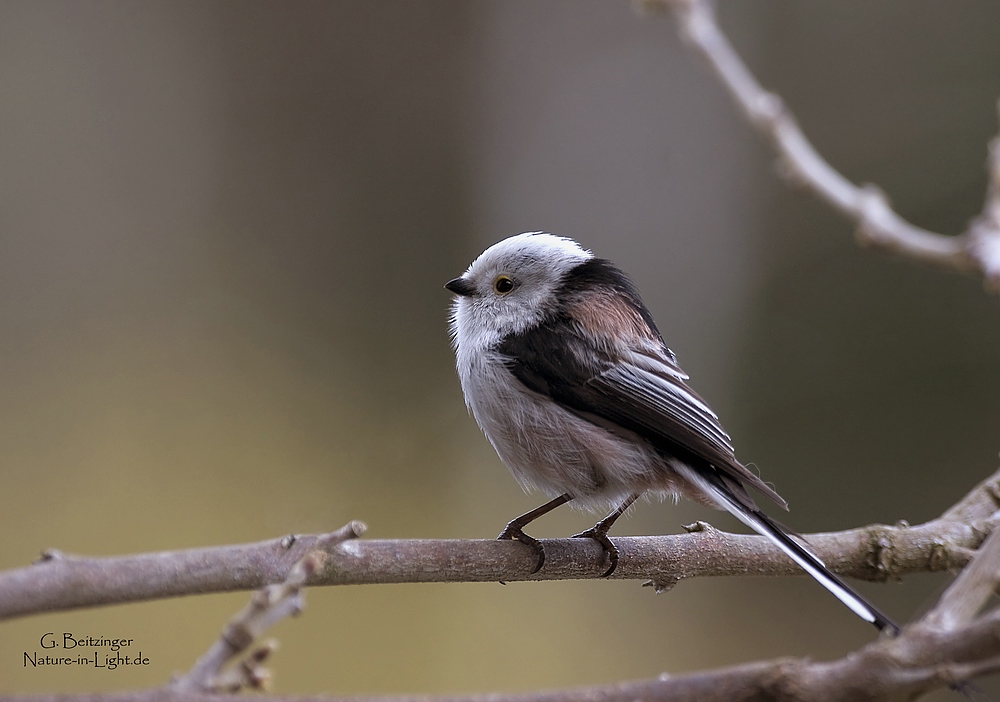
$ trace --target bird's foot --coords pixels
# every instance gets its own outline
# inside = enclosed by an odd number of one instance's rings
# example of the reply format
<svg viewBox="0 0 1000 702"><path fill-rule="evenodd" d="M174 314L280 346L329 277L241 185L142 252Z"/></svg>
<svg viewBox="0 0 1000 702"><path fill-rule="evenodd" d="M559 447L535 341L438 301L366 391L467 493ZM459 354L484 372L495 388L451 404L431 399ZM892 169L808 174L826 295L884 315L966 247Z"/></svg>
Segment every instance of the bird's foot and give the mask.
<svg viewBox="0 0 1000 702"><path fill-rule="evenodd" d="M537 559L536 564L531 574L539 572L543 566L545 561L545 556L544 549L540 541L524 533L522 529L522 525L518 524L516 520L512 520L498 536L496 540L515 540L528 546L534 550Z"/></svg>
<svg viewBox="0 0 1000 702"><path fill-rule="evenodd" d="M600 524L572 536L572 538L589 538L595 540L601 545L608 557L610 564L608 568L602 575L602 577L609 577L615 570L618 564L619 558L619 550L608 536L608 529L601 529Z"/></svg>

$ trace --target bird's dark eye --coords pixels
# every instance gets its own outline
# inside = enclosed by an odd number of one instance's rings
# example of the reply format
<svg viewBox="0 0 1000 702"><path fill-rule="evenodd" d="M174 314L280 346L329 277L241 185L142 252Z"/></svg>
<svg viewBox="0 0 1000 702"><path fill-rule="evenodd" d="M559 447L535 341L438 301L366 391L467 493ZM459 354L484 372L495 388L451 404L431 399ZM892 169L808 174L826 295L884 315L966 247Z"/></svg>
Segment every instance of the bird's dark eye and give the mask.
<svg viewBox="0 0 1000 702"><path fill-rule="evenodd" d="M514 280L506 276L502 275L496 278L493 285L494 289L497 293L502 295L511 292L515 286Z"/></svg>

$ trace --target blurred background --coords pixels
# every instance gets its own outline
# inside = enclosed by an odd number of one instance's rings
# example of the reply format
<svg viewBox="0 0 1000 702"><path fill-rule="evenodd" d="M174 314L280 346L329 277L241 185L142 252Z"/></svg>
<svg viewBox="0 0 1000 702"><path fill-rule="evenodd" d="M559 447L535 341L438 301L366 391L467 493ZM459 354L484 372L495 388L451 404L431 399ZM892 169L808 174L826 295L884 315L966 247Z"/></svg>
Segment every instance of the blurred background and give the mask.
<svg viewBox="0 0 1000 702"><path fill-rule="evenodd" d="M570 236L629 271L694 385L718 410L744 461L752 461L792 505L784 520L802 532L934 518L997 467L1000 444L1000 308L978 281L857 249L850 226L812 198L775 181L772 155L739 117L706 66L679 43L670 17L640 18L627 2L548 0L541 2L117 2L6 0L0 11L0 568L26 566L46 547L99 556L250 541L366 521L370 538L493 538L510 518L542 502L520 491L465 411L447 337L448 281L488 245L513 233L539 229ZM872 639L874 632L810 580L745 578L690 581L661 596L633 581L351 587L310 590L306 614L277 628L276 691L343 694L530 690L654 676L777 656L838 657ZM982 206L986 142L996 134L1000 71L1000 5L895 0L806 4L776 1L719 4L722 24L763 83L783 95L819 149L854 182L878 182L904 216L927 228L957 234ZM48 615L4 623L0 632L0 690L11 691L108 690L158 685L193 663L247 597L237 593ZM132 638L151 664L142 670L30 669L21 660L47 631ZM860 589L903 622L929 607L948 577L925 575ZM640 504L618 534L671 534L696 518L739 530L726 516L690 505ZM535 536L566 536L591 525L596 517L564 509L532 526Z"/></svg>

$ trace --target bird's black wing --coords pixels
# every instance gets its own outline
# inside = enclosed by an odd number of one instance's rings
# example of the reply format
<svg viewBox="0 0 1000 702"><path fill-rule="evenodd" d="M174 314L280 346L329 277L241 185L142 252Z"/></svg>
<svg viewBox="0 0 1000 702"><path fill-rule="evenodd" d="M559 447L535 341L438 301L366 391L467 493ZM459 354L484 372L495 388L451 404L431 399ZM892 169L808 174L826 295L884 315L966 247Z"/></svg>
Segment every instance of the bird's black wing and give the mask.
<svg viewBox="0 0 1000 702"><path fill-rule="evenodd" d="M712 472L750 507L757 508L742 486L747 484L785 509L787 505L780 496L737 460L730 440L713 411L684 381L687 377L676 364L672 353L660 342L662 353L644 339L636 345L637 350L624 355L602 347L571 319L564 317L506 338L499 348L511 373L529 389L547 396L583 417L613 424L643 437L664 454L675 457L694 468Z"/></svg>
<svg viewBox="0 0 1000 702"><path fill-rule="evenodd" d="M665 454L675 457L688 467L676 469L717 500L718 504L776 545L860 617L877 627L897 633L900 627L828 569L808 547L756 507L745 488L744 482L787 509L785 501L735 459L731 443L713 411L685 384L685 376L669 353L656 353L656 348L639 342L638 350L622 354L600 349L591 338L568 318L505 339L500 348L513 375L533 391L546 395L573 412L602 426L616 425L641 436Z"/></svg>

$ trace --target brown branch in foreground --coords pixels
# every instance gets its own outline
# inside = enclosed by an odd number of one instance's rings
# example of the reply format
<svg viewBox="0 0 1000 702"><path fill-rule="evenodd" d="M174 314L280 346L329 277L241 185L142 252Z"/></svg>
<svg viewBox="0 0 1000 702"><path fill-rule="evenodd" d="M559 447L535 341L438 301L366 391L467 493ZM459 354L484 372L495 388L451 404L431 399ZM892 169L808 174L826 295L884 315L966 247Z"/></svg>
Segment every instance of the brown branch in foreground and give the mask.
<svg viewBox="0 0 1000 702"><path fill-rule="evenodd" d="M292 565L308 552L317 548L331 555L323 568L308 581L309 586L425 582L481 582L599 578L606 568L601 546L586 539L544 539L547 557L543 571L533 574L534 552L522 544L509 541L475 540L350 540L333 546L328 535L308 535L250 544L105 558L88 558L58 554L28 567L0 572L0 619L84 607L214 592L255 589L284 580ZM953 570L966 565L972 553L1000 521L1000 469L939 518L920 525L873 525L841 532L807 535L808 542L831 569L844 575L874 581L893 579L908 573ZM802 573L781 551L759 536L726 533L699 522L687 534L615 538L621 557L614 578L648 580L659 589L666 589L682 580L698 577L737 575L789 575ZM344 527L359 535L364 527L356 522Z"/></svg>
<svg viewBox="0 0 1000 702"><path fill-rule="evenodd" d="M1000 571L1000 531L995 531L988 536L975 558L973 565L965 569L947 591L943 594L934 610L925 617L925 622L938 628L952 630L972 621L985 604L994 594L997 584L997 575Z"/></svg>
<svg viewBox="0 0 1000 702"><path fill-rule="evenodd" d="M239 665L225 669L226 664L247 650L265 631L283 618L299 615L304 605L303 588L325 561L329 550L346 540L359 537L363 530L358 523L352 522L339 530L325 536L308 552L294 564L282 583L270 585L254 593L249 604L228 623L220 637L196 663L188 673L175 679L170 686L171 690L183 692L236 692L244 688L266 689L271 674L262 666L274 649L273 642L266 642L249 653Z"/></svg>
<svg viewBox="0 0 1000 702"><path fill-rule="evenodd" d="M990 143L988 167L990 179L982 214L972 221L964 233L957 236L946 236L912 225L893 210L886 195L875 185L856 186L835 169L819 154L798 125L793 115L778 95L764 90L742 60L718 25L711 4L706 0L645 0L643 7L670 7L677 19L681 37L704 57L752 126L770 141L779 155L782 173L794 183L806 188L843 215L857 224L857 238L860 243L960 271L983 273L987 287L1000 293L1000 136Z"/></svg>
<svg viewBox="0 0 1000 702"><path fill-rule="evenodd" d="M928 692L1000 670L1000 611L996 610L973 622L952 622L952 626L940 626L939 609L969 592L964 583L990 580L994 588L1000 581L1000 571L995 567L1000 553L1000 537L988 539L979 555L943 596L939 605L922 620L902 631L896 638L882 638L839 660L823 663L791 658L759 662L675 677L664 675L654 679L545 692L456 696L435 698L424 695L369 698L278 697L271 700L365 700L369 702L488 702L628 702L635 700L659 700L675 702L757 702L765 700L806 700L818 702L847 702L913 700ZM152 702L162 700L220 700L226 698L168 688L122 693L73 695L72 702ZM33 696L19 699L67 701L67 696Z"/></svg>

